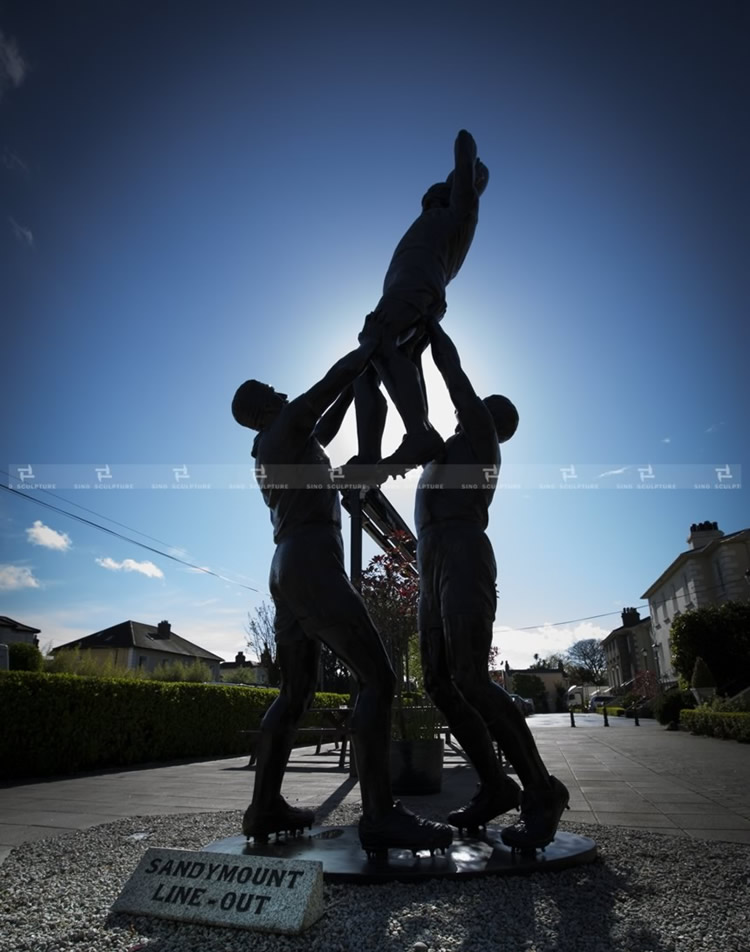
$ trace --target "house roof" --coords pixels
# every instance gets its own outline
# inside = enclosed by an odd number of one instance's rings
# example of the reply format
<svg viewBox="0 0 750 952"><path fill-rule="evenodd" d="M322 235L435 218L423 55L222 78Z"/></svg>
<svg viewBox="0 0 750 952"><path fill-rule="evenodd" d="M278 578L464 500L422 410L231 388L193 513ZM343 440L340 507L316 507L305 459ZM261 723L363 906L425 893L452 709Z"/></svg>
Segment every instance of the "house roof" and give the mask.
<svg viewBox="0 0 750 952"><path fill-rule="evenodd" d="M743 529L714 539L698 549L690 549L679 554L676 558L648 589L644 592L641 598L648 598L656 591L680 568L687 562L694 558L705 556L726 543L741 541L740 537L745 535L750 539L750 529Z"/></svg>
<svg viewBox="0 0 750 952"><path fill-rule="evenodd" d="M19 631L28 633L37 634L41 632L41 630L20 623L6 616L0 616L0 627L7 627Z"/></svg>
<svg viewBox="0 0 750 952"><path fill-rule="evenodd" d="M144 624L131 619L80 639L55 647L52 652L76 647L85 648L136 648L143 650L174 654L181 657L188 657L221 662L222 658L206 650L171 631L168 638L157 637L157 626Z"/></svg>
<svg viewBox="0 0 750 952"><path fill-rule="evenodd" d="M641 618L638 622L632 625L622 625L610 631L608 635L602 640L602 644L604 644L613 636L617 635L626 631L632 631L644 624L650 624L651 620L649 615L644 618Z"/></svg>

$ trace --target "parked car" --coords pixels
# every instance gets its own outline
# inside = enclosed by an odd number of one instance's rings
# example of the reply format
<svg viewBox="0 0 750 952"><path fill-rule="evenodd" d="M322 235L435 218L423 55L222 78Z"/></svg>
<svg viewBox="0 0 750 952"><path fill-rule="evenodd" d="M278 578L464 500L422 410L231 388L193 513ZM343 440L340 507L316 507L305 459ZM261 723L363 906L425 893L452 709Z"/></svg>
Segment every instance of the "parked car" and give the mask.
<svg viewBox="0 0 750 952"><path fill-rule="evenodd" d="M510 694L511 698L518 709L524 716L528 716L534 713L535 710L533 702L516 694Z"/></svg>

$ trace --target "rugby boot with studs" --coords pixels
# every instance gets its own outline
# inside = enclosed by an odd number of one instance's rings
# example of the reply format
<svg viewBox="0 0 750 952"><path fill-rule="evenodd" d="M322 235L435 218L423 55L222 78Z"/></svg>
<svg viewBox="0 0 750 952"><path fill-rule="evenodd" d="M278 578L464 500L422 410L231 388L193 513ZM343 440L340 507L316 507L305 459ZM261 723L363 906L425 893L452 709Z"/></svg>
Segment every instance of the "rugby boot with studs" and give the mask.
<svg viewBox="0 0 750 952"><path fill-rule="evenodd" d="M521 817L513 824L501 831L501 840L514 851L518 850L523 852L543 849L553 841L563 810L568 809L569 792L563 783L551 775L547 787L524 789L521 795Z"/></svg>
<svg viewBox="0 0 750 952"><path fill-rule="evenodd" d="M378 465L394 475L403 475L408 470L427 463L436 458L442 451L444 447L444 441L438 432L432 426L422 431L405 435L394 453L380 461Z"/></svg>
<svg viewBox="0 0 750 952"><path fill-rule="evenodd" d="M243 833L248 839L252 838L256 843L263 844L267 843L269 836L276 834L277 840L281 835L294 836L312 827L315 819L314 811L295 807L288 804L280 795L272 808L262 811L257 811L252 804L248 807L243 820Z"/></svg>
<svg viewBox="0 0 750 952"><path fill-rule="evenodd" d="M389 812L380 820L374 823L362 817L359 822L359 835L362 846L370 860L382 860L386 858L388 849L402 849L411 850L415 857L419 851L428 850L432 856L436 850L444 852L452 843L452 831L449 826L423 818L412 813L397 800Z"/></svg>
<svg viewBox="0 0 750 952"><path fill-rule="evenodd" d="M494 786L481 783L475 796L466 804L448 815L448 822L459 829L459 833L465 829L469 835L475 835L493 819L502 814L518 808L520 803L521 789L515 781L506 776L500 785Z"/></svg>

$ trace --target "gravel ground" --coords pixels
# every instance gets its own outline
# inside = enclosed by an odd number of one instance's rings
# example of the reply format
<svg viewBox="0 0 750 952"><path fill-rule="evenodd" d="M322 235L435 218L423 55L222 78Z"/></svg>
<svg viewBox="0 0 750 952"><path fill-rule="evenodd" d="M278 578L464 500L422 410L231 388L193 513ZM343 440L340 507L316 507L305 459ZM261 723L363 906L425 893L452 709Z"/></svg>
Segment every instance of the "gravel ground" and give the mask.
<svg viewBox="0 0 750 952"><path fill-rule="evenodd" d="M0 868L0 952L230 952L298 950L313 952L359 952L363 950L433 952L677 952L750 952L750 846L630 831L619 828L562 824L560 828L592 837L599 846L600 857L595 864L558 873L517 877L363 886L325 886L327 913L304 935L292 937L176 923L161 919L109 914L110 907L148 846L197 849L219 838L237 834L242 816L239 812L197 815L132 818L16 848ZM327 825L356 822L357 813L345 805L324 818Z"/></svg>

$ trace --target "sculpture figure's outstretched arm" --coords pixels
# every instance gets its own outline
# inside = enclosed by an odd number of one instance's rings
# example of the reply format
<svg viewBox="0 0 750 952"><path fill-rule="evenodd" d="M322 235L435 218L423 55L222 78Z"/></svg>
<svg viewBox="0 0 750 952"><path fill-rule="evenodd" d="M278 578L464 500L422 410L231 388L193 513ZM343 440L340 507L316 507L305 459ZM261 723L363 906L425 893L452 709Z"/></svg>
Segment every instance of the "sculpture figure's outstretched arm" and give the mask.
<svg viewBox="0 0 750 952"><path fill-rule="evenodd" d="M455 168L446 181L452 186L451 203L455 205L466 206L471 205L482 193L486 187L489 177L488 169L477 157L477 146L473 137L467 130L461 130L456 138L454 146L454 156Z"/></svg>
<svg viewBox="0 0 750 952"><path fill-rule="evenodd" d="M328 445L338 433L342 424L347 411L354 398L354 385L350 384L339 395L318 421L313 434L318 441L324 446Z"/></svg>
<svg viewBox="0 0 750 952"><path fill-rule="evenodd" d="M483 433L486 427L488 412L482 400L476 393L468 377L462 368L459 354L452 340L439 323L432 319L427 325L427 332L430 339L433 359L446 384L452 401L457 412L459 423L470 436L477 432Z"/></svg>
<svg viewBox="0 0 750 952"><path fill-rule="evenodd" d="M363 331L361 344L335 363L323 378L306 392L302 397L316 415L316 422L336 399L356 378L366 367L380 341L370 332Z"/></svg>

